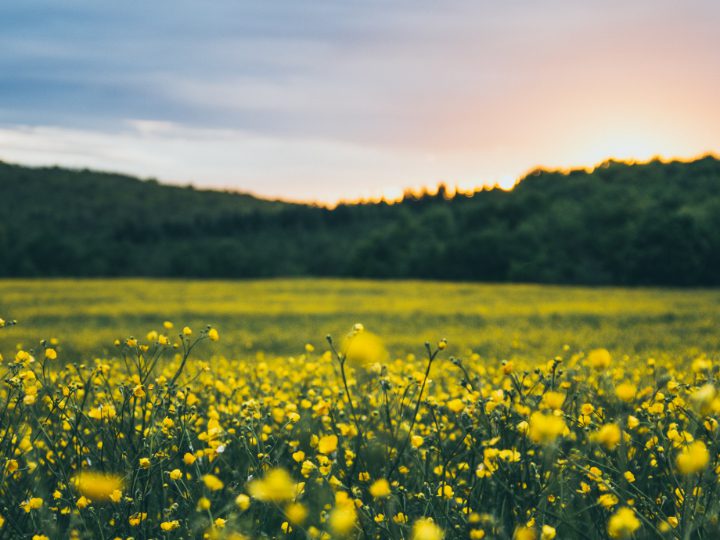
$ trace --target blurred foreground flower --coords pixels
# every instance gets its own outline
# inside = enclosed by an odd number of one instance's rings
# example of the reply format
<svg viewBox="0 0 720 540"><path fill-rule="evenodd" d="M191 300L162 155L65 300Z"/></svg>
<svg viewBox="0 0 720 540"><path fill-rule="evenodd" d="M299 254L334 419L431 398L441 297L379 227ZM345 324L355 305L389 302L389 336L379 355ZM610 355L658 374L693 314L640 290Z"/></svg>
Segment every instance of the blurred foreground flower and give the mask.
<svg viewBox="0 0 720 540"><path fill-rule="evenodd" d="M552 414L548 415L536 412L531 415L529 426L529 436L532 441L542 444L548 444L554 442L556 438L563 434L567 427L563 418Z"/></svg>
<svg viewBox="0 0 720 540"><path fill-rule="evenodd" d="M367 366L385 361L388 355L381 339L376 335L363 329L359 330L356 329L348 336L343 341L341 350L345 358L352 367Z"/></svg>
<svg viewBox="0 0 720 540"><path fill-rule="evenodd" d="M676 462L678 471L682 474L691 474L702 471L709 463L710 456L706 446L702 441L698 440L693 442L683 449L677 457Z"/></svg>
<svg viewBox="0 0 720 540"><path fill-rule="evenodd" d="M111 500L114 492L123 490L123 481L122 477L118 475L95 471L82 471L73 478L73 484L79 493L92 501L106 501Z"/></svg>
<svg viewBox="0 0 720 540"><path fill-rule="evenodd" d="M413 526L412 536L412 540L441 540L445 537L442 529L435 524L432 519L424 518L415 522Z"/></svg>
<svg viewBox="0 0 720 540"><path fill-rule="evenodd" d="M587 357L587 361L589 365L595 369L600 370L608 368L611 362L611 355L607 349L602 348L590 351Z"/></svg>
<svg viewBox="0 0 720 540"><path fill-rule="evenodd" d="M641 525L640 521L637 517L634 510L626 507L623 507L610 517L608 524L608 533L611 538L619 539L630 538Z"/></svg>
<svg viewBox="0 0 720 540"><path fill-rule="evenodd" d="M293 499L296 493L295 485L289 473L283 469L273 469L266 474L264 478L251 481L248 485L248 490L251 496L263 502L278 502L287 501Z"/></svg>

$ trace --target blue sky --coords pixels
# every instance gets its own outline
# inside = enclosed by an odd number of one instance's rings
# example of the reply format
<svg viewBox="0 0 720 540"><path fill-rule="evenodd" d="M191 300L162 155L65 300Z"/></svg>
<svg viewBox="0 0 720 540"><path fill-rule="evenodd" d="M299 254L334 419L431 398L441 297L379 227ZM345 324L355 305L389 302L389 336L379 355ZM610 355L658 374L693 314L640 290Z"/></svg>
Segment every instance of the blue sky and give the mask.
<svg viewBox="0 0 720 540"><path fill-rule="evenodd" d="M57 164L122 171L172 182L236 189L273 197L325 201L401 193L403 188L446 182L466 188L499 182L505 186L534 166L564 167L593 164L607 157L646 159L656 154L686 157L720 149L720 36L720 6L714 1L530 1L346 1L340 2L185 0L142 2L4 0L0 5L0 159L31 164Z"/></svg>

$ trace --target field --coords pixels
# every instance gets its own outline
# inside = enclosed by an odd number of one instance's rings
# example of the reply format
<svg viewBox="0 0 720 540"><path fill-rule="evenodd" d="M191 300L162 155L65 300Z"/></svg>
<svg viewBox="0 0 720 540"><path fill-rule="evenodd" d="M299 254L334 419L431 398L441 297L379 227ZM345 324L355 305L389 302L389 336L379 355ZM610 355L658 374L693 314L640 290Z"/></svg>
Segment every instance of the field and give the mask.
<svg viewBox="0 0 720 540"><path fill-rule="evenodd" d="M547 540L567 538L716 538L720 535L719 438L720 401L716 379L720 342L720 291L561 287L324 280L280 280L276 281L30 280L0 282L0 346L3 386L0 390L0 532L3 537L42 540L48 538L409 538L417 540L504 538Z"/></svg>
<svg viewBox="0 0 720 540"><path fill-rule="evenodd" d="M279 355L301 354L307 342L324 349L325 335L343 336L357 321L381 336L392 354L422 353L424 342L447 338L451 354L466 355L471 351L490 361L515 358L535 362L555 356L568 344L575 351L604 346L617 355L688 357L700 351L711 352L720 350L720 290L589 288L522 285L455 284L412 281L274 280L256 281L104 280L0 280L0 314L6 319L16 319L22 324L6 335L0 335L0 345L5 352L20 342L29 347L39 340L57 337L69 352L80 354L111 353L113 340L133 335L139 336L167 320L196 327L210 323L223 330L224 339L210 350L227 355L244 356L257 351Z"/></svg>

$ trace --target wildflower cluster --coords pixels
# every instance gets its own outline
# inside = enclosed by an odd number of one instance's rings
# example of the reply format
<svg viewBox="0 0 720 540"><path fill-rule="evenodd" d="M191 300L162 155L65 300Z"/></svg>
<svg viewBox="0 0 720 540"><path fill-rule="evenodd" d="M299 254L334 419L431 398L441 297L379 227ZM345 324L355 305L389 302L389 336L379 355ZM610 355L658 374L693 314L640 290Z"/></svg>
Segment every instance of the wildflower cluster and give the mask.
<svg viewBox="0 0 720 540"><path fill-rule="evenodd" d="M565 354L532 368L511 362L488 366L475 354L463 359L446 356L447 341L426 345L423 356L391 357L379 338L358 325L339 344L328 338L325 352L309 345L296 357L198 360L192 354L200 341L221 339L216 328L177 330L167 321L159 332L116 341L116 357L82 362L65 356L60 342L43 342L35 349L20 349L2 360L3 387L0 391L0 533L23 538L320 538L410 538L416 540L504 538L551 540L555 538L716 537L720 532L718 421L720 412L716 366L703 355L688 366L660 365L653 360L616 361L606 349Z"/></svg>

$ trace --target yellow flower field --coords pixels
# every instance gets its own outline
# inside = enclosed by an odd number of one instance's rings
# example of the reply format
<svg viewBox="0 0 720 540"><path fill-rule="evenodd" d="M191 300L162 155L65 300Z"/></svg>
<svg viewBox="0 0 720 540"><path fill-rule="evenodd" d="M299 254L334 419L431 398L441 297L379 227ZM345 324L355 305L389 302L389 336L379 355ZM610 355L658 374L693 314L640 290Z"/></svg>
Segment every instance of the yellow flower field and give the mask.
<svg viewBox="0 0 720 540"><path fill-rule="evenodd" d="M237 358L263 354L284 356L300 354L308 341L321 350L325 334L342 335L359 320L380 336L392 354L422 353L422 343L447 337L452 354L468 357L477 352L485 362L518 359L532 363L555 356L567 344L575 351L606 347L614 356L681 358L688 361L701 352L717 351L720 320L720 291L713 289L659 289L392 281L322 279L292 279L233 281L146 279L16 279L0 281L0 316L22 322L12 333L0 333L0 350L9 351L19 343L30 348L40 339L58 338L67 356L111 356L115 338L139 334L169 319L196 327L211 323L223 330L223 341L204 348L206 357L216 354Z"/></svg>
<svg viewBox="0 0 720 540"><path fill-rule="evenodd" d="M65 356L61 340L3 352L0 403L0 523L3 536L21 538L411 538L415 540L462 538L715 538L720 533L718 491L718 421L720 410L714 357L699 353L689 362L618 357L601 347L586 352L565 346L551 359L486 362L479 355L457 356L442 337L419 347L421 353L394 354L375 333L358 322L341 335L306 347L301 355L208 356L208 346L223 343L222 328L186 326L167 320L141 338L118 338L107 358ZM19 327L2 320L6 339Z"/></svg>

